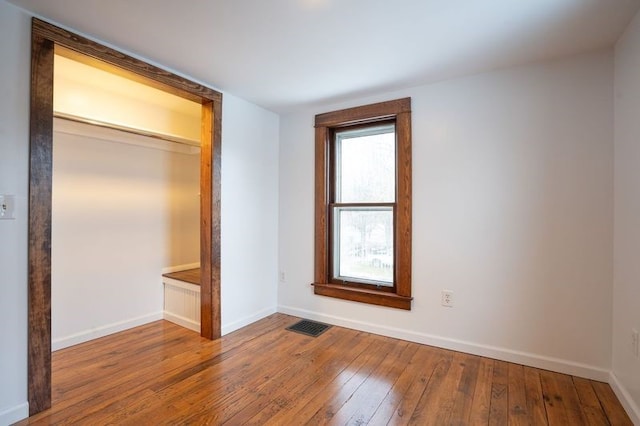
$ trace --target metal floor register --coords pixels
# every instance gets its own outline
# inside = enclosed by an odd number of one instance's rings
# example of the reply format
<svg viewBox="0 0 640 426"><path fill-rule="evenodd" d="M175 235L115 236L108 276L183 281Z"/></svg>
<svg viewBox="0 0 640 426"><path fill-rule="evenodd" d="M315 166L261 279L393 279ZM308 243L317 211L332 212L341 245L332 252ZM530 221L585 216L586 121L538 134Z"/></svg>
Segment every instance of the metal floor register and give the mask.
<svg viewBox="0 0 640 426"><path fill-rule="evenodd" d="M290 326L285 329L287 330L295 332L314 337L316 337L320 335L332 326L325 324L309 320L302 320Z"/></svg>

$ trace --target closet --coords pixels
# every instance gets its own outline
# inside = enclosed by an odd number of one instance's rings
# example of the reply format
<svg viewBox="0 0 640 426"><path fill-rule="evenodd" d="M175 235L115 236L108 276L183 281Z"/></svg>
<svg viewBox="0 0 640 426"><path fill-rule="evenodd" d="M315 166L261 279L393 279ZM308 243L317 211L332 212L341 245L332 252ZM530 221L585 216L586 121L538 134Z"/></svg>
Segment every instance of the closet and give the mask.
<svg viewBox="0 0 640 426"><path fill-rule="evenodd" d="M54 66L53 188L52 215L52 350L58 349L163 318L200 332L200 300L198 283L177 284L170 278L163 285L163 274L199 268L200 250L200 155L201 105L103 69L78 62L65 55L55 54Z"/></svg>

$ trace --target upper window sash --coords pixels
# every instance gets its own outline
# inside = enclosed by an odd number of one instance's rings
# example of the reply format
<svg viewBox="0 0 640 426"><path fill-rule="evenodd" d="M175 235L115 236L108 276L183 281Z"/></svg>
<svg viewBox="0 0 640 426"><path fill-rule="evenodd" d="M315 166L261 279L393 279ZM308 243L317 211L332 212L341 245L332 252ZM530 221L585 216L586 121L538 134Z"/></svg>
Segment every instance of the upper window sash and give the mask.
<svg viewBox="0 0 640 426"><path fill-rule="evenodd" d="M395 122L386 124L340 130L335 132L335 141L331 148L331 152L333 159L335 176L332 195L333 201L339 203L368 203L395 202L396 196L396 154Z"/></svg>

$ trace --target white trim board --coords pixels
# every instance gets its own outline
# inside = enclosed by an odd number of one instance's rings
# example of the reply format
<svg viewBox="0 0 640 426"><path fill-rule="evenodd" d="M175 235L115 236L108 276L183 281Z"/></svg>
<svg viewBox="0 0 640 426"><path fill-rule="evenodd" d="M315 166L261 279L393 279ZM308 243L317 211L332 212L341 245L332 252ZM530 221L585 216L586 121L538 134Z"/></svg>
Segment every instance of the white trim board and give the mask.
<svg viewBox="0 0 640 426"><path fill-rule="evenodd" d="M170 312L164 311L163 315L163 319L167 321L171 322L180 326L196 332L200 335L201 329L201 324L190 319Z"/></svg>
<svg viewBox="0 0 640 426"><path fill-rule="evenodd" d="M612 372L610 372L610 376L608 382L624 408L634 425L640 426L640 407L635 403L626 389L619 381L616 375Z"/></svg>
<svg viewBox="0 0 640 426"><path fill-rule="evenodd" d="M605 382L609 381L610 371L605 369L581 363L498 347L480 344L423 333L414 332L396 328L382 326L368 322L356 321L344 318L286 306L278 305L278 312L319 321L335 325L385 336L461 352L534 367Z"/></svg>
<svg viewBox="0 0 640 426"><path fill-rule="evenodd" d="M163 314L161 311L125 320L76 333L71 335L56 339L52 341L52 351L58 350L112 334L142 325L155 321L163 319Z"/></svg>
<svg viewBox="0 0 640 426"><path fill-rule="evenodd" d="M10 425L26 418L29 417L29 406L28 402L25 402L16 406L7 408L1 411L0 412L0 426Z"/></svg>
<svg viewBox="0 0 640 426"><path fill-rule="evenodd" d="M223 336L239 329L262 319L277 312L276 307L272 307L261 310L254 314L228 324L222 324L221 333Z"/></svg>

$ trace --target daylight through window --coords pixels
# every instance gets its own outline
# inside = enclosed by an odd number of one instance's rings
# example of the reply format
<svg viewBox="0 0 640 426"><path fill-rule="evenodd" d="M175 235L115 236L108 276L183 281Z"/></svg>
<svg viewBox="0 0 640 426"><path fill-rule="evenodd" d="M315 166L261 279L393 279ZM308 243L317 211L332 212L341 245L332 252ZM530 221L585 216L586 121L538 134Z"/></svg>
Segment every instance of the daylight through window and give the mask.
<svg viewBox="0 0 640 426"><path fill-rule="evenodd" d="M316 116L316 192L315 293L323 295L410 310L411 294L411 141L410 98L392 101L323 114Z"/></svg>
<svg viewBox="0 0 640 426"><path fill-rule="evenodd" d="M393 214L395 203L395 123L369 126L360 129L339 131L335 132L333 158L335 176L331 209L331 224L333 240L331 250L333 261L332 278L339 281L365 283L388 287L393 287L394 244L393 231Z"/></svg>

